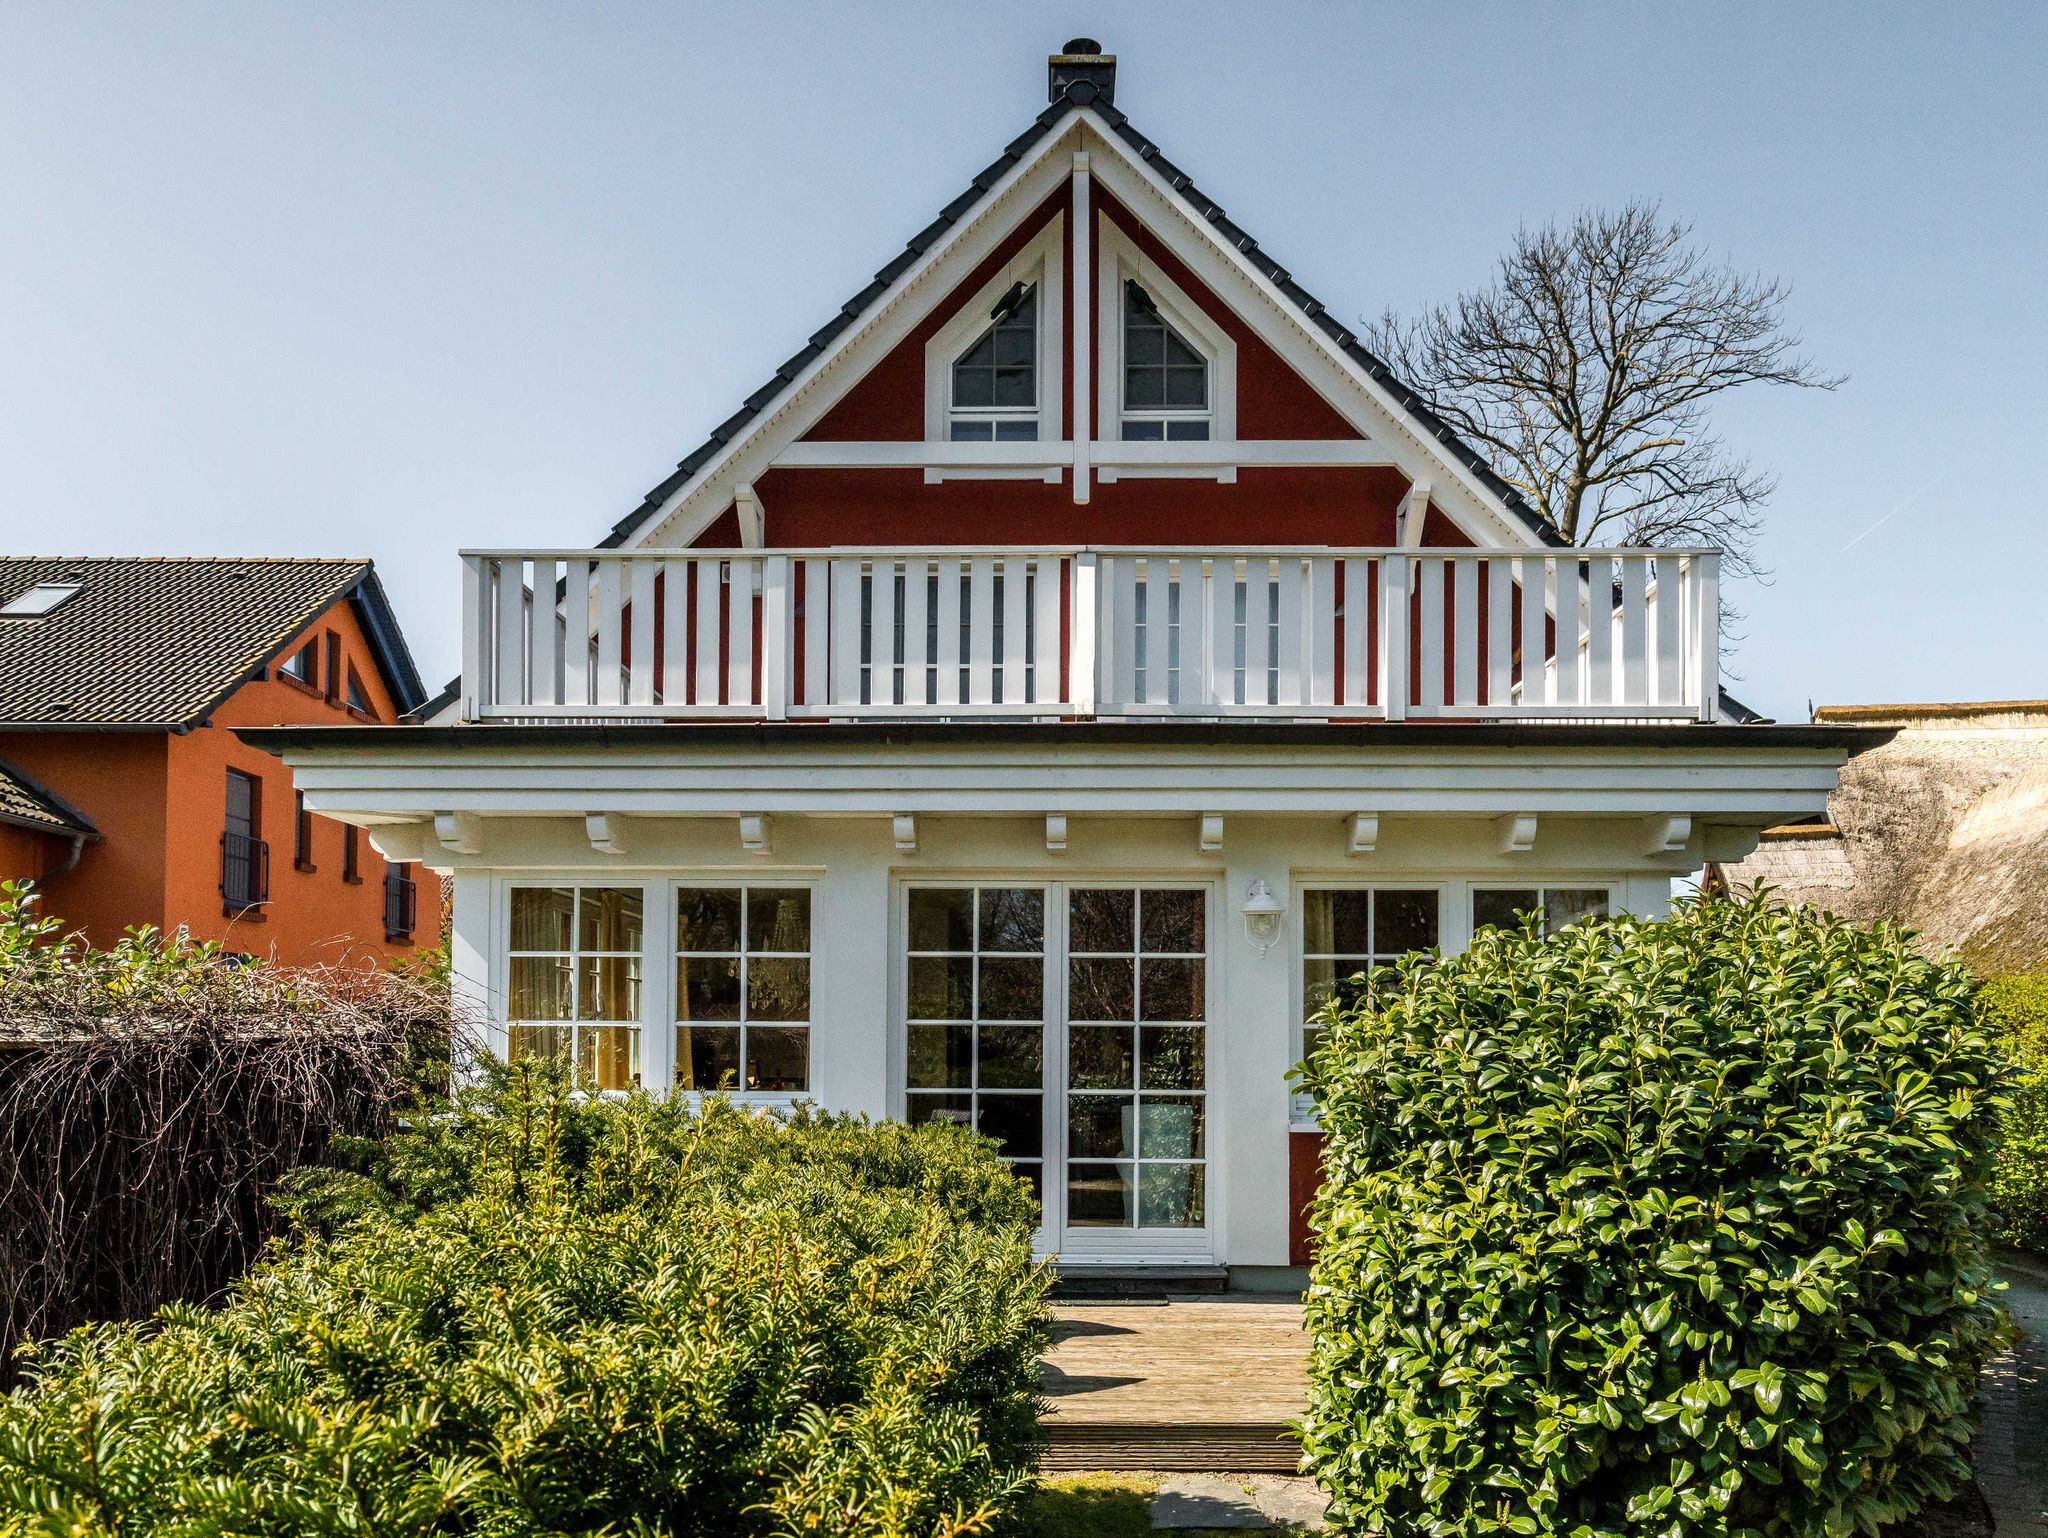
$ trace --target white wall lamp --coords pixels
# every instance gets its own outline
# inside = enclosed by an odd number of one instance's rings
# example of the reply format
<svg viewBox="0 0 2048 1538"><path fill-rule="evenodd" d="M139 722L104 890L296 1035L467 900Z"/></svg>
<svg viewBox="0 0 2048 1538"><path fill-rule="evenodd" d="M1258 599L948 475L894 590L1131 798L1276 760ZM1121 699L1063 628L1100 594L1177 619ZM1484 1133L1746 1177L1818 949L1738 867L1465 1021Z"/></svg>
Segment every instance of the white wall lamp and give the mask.
<svg viewBox="0 0 2048 1538"><path fill-rule="evenodd" d="M1279 938L1285 906L1273 893L1264 879L1258 879L1253 882L1245 902L1240 910L1245 919L1249 938L1263 958Z"/></svg>

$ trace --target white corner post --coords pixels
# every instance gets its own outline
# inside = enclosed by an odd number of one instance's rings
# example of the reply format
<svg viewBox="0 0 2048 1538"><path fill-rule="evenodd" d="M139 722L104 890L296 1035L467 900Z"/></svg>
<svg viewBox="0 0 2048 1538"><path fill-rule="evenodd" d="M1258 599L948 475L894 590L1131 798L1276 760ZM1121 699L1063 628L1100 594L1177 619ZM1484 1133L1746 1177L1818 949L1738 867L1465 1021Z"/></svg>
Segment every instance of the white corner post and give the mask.
<svg viewBox="0 0 2048 1538"><path fill-rule="evenodd" d="M1089 153L1080 150L1074 153L1071 181L1072 203L1070 229L1073 248L1069 338L1072 351L1072 451L1073 501L1085 505L1090 499L1092 432L1092 310L1094 295L1091 274L1091 178Z"/></svg>
<svg viewBox="0 0 2048 1538"><path fill-rule="evenodd" d="M1404 720L1410 689L1409 644L1410 626L1410 589L1411 561L1405 555L1388 554L1381 563L1381 659L1380 701L1386 721Z"/></svg>
<svg viewBox="0 0 2048 1538"><path fill-rule="evenodd" d="M1070 563L1071 583L1068 698L1076 716L1091 717L1096 713L1097 674L1098 584L1097 556L1090 551L1075 555Z"/></svg>
<svg viewBox="0 0 2048 1538"><path fill-rule="evenodd" d="M1696 686L1698 693L1698 719L1709 724L1716 719L1720 689L1718 652L1719 640L1719 553L1706 552L1692 557L1694 602L1696 621Z"/></svg>
<svg viewBox="0 0 2048 1538"><path fill-rule="evenodd" d="M506 1031L490 1007L491 899L492 879L489 873L478 870L457 870L452 877L450 940L451 1010L456 1031L501 1058L507 1053ZM458 1050L457 1063L460 1067L463 1058Z"/></svg>
<svg viewBox="0 0 2048 1538"><path fill-rule="evenodd" d="M795 637L791 591L791 559L778 553L762 560L762 713L767 720L787 719L789 699L793 693Z"/></svg>

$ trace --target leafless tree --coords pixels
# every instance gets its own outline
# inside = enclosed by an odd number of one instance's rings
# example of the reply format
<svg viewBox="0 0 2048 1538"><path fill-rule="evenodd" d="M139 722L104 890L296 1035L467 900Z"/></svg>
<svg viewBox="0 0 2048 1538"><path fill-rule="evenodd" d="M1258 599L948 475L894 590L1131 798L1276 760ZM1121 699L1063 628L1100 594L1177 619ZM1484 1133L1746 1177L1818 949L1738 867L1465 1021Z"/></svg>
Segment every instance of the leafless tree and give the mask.
<svg viewBox="0 0 2048 1538"><path fill-rule="evenodd" d="M1636 202L1615 211L1583 211L1568 226L1519 231L1492 284L1406 321L1390 312L1365 329L1370 344L1459 432L1488 453L1496 468L1564 539L1574 544L1707 545L1721 548L1730 575L1760 574L1754 547L1774 478L1731 453L1709 425L1709 403L1723 391L1759 383L1831 389L1842 381L1819 373L1781 321L1786 286L1718 264L1692 242L1692 226L1664 219L1657 203Z"/></svg>

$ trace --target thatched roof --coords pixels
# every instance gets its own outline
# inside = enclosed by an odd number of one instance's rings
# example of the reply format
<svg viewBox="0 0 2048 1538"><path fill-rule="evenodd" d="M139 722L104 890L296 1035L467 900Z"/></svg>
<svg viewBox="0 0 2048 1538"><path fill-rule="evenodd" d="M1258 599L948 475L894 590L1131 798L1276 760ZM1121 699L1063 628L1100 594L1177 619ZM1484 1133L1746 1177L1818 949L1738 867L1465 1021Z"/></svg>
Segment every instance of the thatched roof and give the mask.
<svg viewBox="0 0 2048 1538"><path fill-rule="evenodd" d="M1830 803L1830 826L1772 830L1753 854L1719 873L1734 886L1763 879L1787 901L1809 902L1854 919L1896 918L1921 932L1928 950L1957 952L1979 974L2048 970L2048 701L1999 701L1954 704L1823 707L1816 720L1899 727L1890 743L1849 760Z"/></svg>

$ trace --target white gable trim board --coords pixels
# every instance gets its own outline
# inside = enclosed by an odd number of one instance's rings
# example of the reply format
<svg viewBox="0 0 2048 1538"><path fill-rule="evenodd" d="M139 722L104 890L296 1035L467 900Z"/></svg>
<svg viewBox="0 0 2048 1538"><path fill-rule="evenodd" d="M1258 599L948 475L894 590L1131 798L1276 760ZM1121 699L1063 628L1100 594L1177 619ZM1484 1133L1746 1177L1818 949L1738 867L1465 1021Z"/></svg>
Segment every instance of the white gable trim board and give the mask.
<svg viewBox="0 0 2048 1538"><path fill-rule="evenodd" d="M623 541L626 548L687 546L727 507L738 484L755 481L772 464L818 463L818 447L798 441L1015 229L1017 223L1066 182L1078 192L1084 178L1096 179L1366 437L1353 462L1393 464L1412 480L1430 480L1437 504L1476 544L1521 547L1539 544L1533 532L1461 461L1410 425L1406 410L1341 349L1306 321L1278 289L1202 219L1093 112L1076 107L962 219L903 273L862 319L816 358L752 421ZM1141 448L1206 449L1183 464L1222 466L1222 447L1211 445L1115 445L1118 452ZM1084 326L1104 316L1079 317L1069 293L1067 327L1080 343ZM1113 435L1091 452L1079 439L1068 462L1089 463ZM1328 445L1310 445L1310 463L1333 462ZM1100 299L1093 283L1079 286L1092 302ZM1028 468L1048 469L1035 455Z"/></svg>

